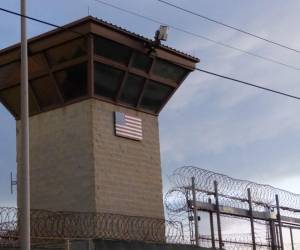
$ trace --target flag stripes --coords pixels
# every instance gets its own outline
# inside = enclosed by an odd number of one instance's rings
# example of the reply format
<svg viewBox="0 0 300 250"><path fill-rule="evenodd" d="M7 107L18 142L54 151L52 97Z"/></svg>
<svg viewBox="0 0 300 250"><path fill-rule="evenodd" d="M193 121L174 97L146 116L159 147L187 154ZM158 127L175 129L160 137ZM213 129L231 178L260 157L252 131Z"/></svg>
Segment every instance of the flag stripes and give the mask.
<svg viewBox="0 0 300 250"><path fill-rule="evenodd" d="M115 112L115 134L118 136L136 140L142 140L143 138L142 126L142 122L141 118L135 117L125 114L121 112Z"/></svg>

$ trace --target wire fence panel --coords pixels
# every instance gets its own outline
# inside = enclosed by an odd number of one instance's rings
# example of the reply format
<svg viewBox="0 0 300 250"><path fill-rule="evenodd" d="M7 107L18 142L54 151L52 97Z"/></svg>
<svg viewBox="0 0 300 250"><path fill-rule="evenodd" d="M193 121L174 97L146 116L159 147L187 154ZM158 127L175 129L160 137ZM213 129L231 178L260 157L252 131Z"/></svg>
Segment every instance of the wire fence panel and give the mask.
<svg viewBox="0 0 300 250"><path fill-rule="evenodd" d="M296 194L280 189L275 188L269 185L264 185L244 180L235 179L228 176L192 166L178 168L170 177L171 187L165 197L165 205L170 219L182 222L185 240L190 242L190 244L197 244L201 246L231 249L297 249L300 237L295 237L300 231L300 195ZM203 233L209 231L210 235Z"/></svg>
<svg viewBox="0 0 300 250"><path fill-rule="evenodd" d="M60 212L41 210L31 210L31 235L33 246L42 246L54 248L63 245L66 241L96 239L137 241L157 243L168 243L196 245L203 247L210 247L216 249L239 249L243 250L254 249L280 249L291 250L300 249L299 241L300 237L300 196L274 187L236 179L196 167L183 167L176 170L170 179L171 183L171 188L165 196L165 205L170 220L136 216L130 216L118 214L78 212ZM0 211L0 246L18 246L19 232L19 209L3 207Z"/></svg>
<svg viewBox="0 0 300 250"><path fill-rule="evenodd" d="M56 212L41 210L31 210L31 239L95 239L99 238L103 239L122 240L131 240L147 242L164 243L181 243L183 238L181 222L169 221L162 219L134 216L129 216L116 214L92 213L70 212ZM10 239L19 239L18 214L18 208L0 208L0 237L2 244L7 244Z"/></svg>

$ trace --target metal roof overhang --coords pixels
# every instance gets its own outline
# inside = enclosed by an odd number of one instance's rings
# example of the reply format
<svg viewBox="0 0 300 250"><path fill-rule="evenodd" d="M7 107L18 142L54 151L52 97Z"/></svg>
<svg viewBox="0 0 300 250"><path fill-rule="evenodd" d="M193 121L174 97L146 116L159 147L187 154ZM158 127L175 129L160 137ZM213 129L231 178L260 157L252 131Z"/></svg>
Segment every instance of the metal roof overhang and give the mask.
<svg viewBox="0 0 300 250"><path fill-rule="evenodd" d="M166 46L161 45L155 48L155 53L149 53L149 46L153 41L114 25L92 17L87 17L64 26L60 29L56 29L40 35L29 40L29 79L31 83L37 79L41 79L51 82L57 91L57 104L44 107L40 104L42 97L37 94L33 86L31 86L32 108L31 116L32 115L88 98L97 98L148 113L157 115L173 94L190 72L194 70L195 64L200 60L188 55ZM17 100L12 99L20 98L15 93L8 97L9 103L5 99L1 97L1 93L9 89L16 88L20 83L20 43L10 47L0 50L0 100L18 120L19 116L16 108L10 107L13 105L19 105ZM59 73L81 64L86 64L87 68L87 89L86 94L79 96L70 100L66 100L57 79ZM95 64L106 65L124 73L114 97L110 98L104 97L100 94L95 93ZM106 56L95 53L95 37L100 37L118 45L118 46L130 49L130 55L126 63L114 60ZM123 88L130 84L128 77L132 76L144 79L136 105L130 105L118 100L122 94ZM167 86L168 90L164 90L166 93L161 102L156 105L156 109L148 110L140 106L144 103L143 96L148 89L149 95L154 95L159 87L158 85ZM70 43L75 43L84 39L85 52L72 58L67 55ZM148 70L143 70L136 68L131 65L132 61L138 56L135 55L140 55L152 59ZM53 58L63 56L65 52L67 60L61 60L53 64L49 58L50 53L53 53ZM180 77L175 77L177 71L182 71L187 73L181 73ZM169 74L173 73L174 75L166 76L166 71L170 70ZM62 47L62 51L57 50ZM53 92L49 91L50 96ZM103 86L107 88L111 86ZM163 94L158 93L158 96Z"/></svg>

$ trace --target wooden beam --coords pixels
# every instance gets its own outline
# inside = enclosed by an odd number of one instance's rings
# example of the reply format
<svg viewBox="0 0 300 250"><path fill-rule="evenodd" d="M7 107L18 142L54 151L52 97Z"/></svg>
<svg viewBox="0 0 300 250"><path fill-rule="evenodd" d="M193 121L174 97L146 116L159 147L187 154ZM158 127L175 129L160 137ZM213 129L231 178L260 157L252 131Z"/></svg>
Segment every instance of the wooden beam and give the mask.
<svg viewBox="0 0 300 250"><path fill-rule="evenodd" d="M145 91L146 87L147 89L148 81L148 80L147 77L145 81L139 97L137 104L137 108L139 108ZM150 66L148 71L148 75L151 75L153 71L154 66L156 62L156 58L154 57L152 60L152 62Z"/></svg>
<svg viewBox="0 0 300 250"><path fill-rule="evenodd" d="M62 71L63 70L79 64L88 62L88 55L85 55L80 57L61 63L57 65L54 65L51 69L52 72L54 73L58 71Z"/></svg>
<svg viewBox="0 0 300 250"><path fill-rule="evenodd" d="M124 45L131 48L139 51L146 54L148 49L145 46L145 42L142 42L132 38L129 34L125 34L114 28L110 28L106 26L102 25L99 25L99 23L92 23L91 26L91 32L96 35L100 36Z"/></svg>
<svg viewBox="0 0 300 250"><path fill-rule="evenodd" d="M90 97L91 95L91 98L94 94L94 87L95 89L94 82L94 39L93 35L89 35L88 40L88 72L88 93Z"/></svg>
<svg viewBox="0 0 300 250"><path fill-rule="evenodd" d="M34 98L33 99L34 104L37 108L37 112L36 113L42 112L40 111L42 110L38 100L36 94L33 90L31 85L29 83L29 100L30 102L30 97ZM30 105L29 106L30 108Z"/></svg>
<svg viewBox="0 0 300 250"><path fill-rule="evenodd" d="M118 101L124 88L126 80L127 80L129 72L129 68L131 67L133 60L134 56L134 52L132 52L130 57L128 65L123 78L117 93L115 100Z"/></svg>
<svg viewBox="0 0 300 250"><path fill-rule="evenodd" d="M29 80L31 81L48 75L49 73L50 72L55 73L55 72L63 70L76 65L79 64L84 63L88 61L88 56L86 55L69 61L67 61L62 63L54 66L48 70L43 70L32 73L29 76ZM15 86L20 84L19 80L12 81L8 81L8 82L3 80L3 81L0 82L0 90L1 90Z"/></svg>
<svg viewBox="0 0 300 250"><path fill-rule="evenodd" d="M140 108L141 102L144 95L144 93L147 87L148 83L148 79L146 79L143 85L143 87L141 91L138 99L137 103L136 107L137 105L137 108Z"/></svg>
<svg viewBox="0 0 300 250"><path fill-rule="evenodd" d="M118 103L110 99L103 97L95 95L94 97L93 95L93 99L99 100L104 102L116 105L122 107L130 109L136 111L140 112L154 116L158 116L157 114L150 111L139 109L135 107L121 103Z"/></svg>
<svg viewBox="0 0 300 250"><path fill-rule="evenodd" d="M44 59L47 66L49 77L51 81L54 86L59 97L59 99L62 105L64 103L64 99L62 95L61 91L59 87L56 79L53 73L53 72L50 67L49 59L48 59L46 54L44 53L43 52Z"/></svg>

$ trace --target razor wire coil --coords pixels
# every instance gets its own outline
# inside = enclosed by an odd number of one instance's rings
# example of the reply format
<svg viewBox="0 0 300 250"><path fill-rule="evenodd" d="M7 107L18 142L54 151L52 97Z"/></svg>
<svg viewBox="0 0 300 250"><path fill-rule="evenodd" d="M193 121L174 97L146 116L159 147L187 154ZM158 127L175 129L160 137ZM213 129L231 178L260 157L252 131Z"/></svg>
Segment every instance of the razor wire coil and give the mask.
<svg viewBox="0 0 300 250"><path fill-rule="evenodd" d="M67 212L56 212L41 210L31 210L31 236L34 240L35 238L46 239L94 239L96 238L118 240L131 240L149 242L165 242L178 243L182 241L182 227L180 222L173 221L169 221L162 219L146 217L121 215L117 214L101 213ZM19 212L18 208L0 208L0 239L4 240L11 239L19 239L19 226L18 222Z"/></svg>
<svg viewBox="0 0 300 250"><path fill-rule="evenodd" d="M278 195L280 202L280 206L286 213L293 214L293 216L300 217L300 195L276 188L269 185L260 184L249 181L232 178L226 175L192 166L186 166L176 169L170 177L170 182L172 187L167 193L165 197L165 203L168 211L174 213L182 211L186 211L187 207L186 197L187 197L186 190L190 189L192 185L192 177L195 177L195 185L197 192L197 200L207 202L209 198L214 199L214 182L218 182L218 192L220 196L220 204L241 208L247 208L248 204L247 189L250 189L254 208L256 210L262 210L266 208L273 208L276 206L275 195Z"/></svg>

